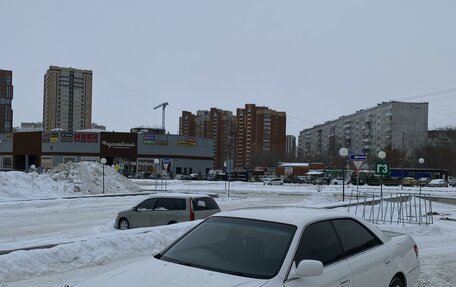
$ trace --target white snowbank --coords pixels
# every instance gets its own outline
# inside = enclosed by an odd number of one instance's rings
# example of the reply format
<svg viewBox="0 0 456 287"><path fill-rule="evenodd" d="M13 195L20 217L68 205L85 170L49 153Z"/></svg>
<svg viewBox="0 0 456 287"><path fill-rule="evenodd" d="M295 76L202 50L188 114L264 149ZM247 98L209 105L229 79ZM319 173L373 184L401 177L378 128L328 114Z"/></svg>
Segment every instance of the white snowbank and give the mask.
<svg viewBox="0 0 456 287"><path fill-rule="evenodd" d="M44 174L38 174L34 172L28 173L18 171L0 172L0 200L30 199L37 198L59 197L63 196L101 194L103 191L103 168L101 164L94 162L82 162L80 163L70 163L61 165ZM122 175L118 173L110 166L105 166L104 171L105 189L105 193L109 194L120 193L137 193L143 190Z"/></svg>
<svg viewBox="0 0 456 287"><path fill-rule="evenodd" d="M105 193L115 194L113 193L122 193L139 192L142 190L139 188L124 176L116 172L114 168L105 165L103 170L103 165L96 162L82 162L78 163L70 163L61 165L48 172L49 176L54 180L58 182L62 182L70 186L73 186L74 191L86 194L99 194L103 192L103 172L104 174Z"/></svg>
<svg viewBox="0 0 456 287"><path fill-rule="evenodd" d="M100 265L115 261L133 257L138 257L146 255L154 255L163 249L174 240L200 221L187 222L174 225L149 228L143 228L107 234L96 238L88 238L86 240L73 243L60 245L49 249L42 249L27 251L19 251L0 256L0 282L5 282L14 281L19 278L24 279L54 272L63 272L84 267ZM77 283L68 281L64 283L68 283Z"/></svg>

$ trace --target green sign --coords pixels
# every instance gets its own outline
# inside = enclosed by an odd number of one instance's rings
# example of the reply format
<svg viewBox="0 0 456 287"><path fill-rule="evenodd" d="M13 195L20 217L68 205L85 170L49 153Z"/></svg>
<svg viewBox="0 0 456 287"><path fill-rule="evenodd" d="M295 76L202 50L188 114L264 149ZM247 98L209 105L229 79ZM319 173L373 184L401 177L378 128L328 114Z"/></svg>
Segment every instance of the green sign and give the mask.
<svg viewBox="0 0 456 287"><path fill-rule="evenodd" d="M389 167L388 163L377 163L375 167L375 174L383 176L389 174Z"/></svg>

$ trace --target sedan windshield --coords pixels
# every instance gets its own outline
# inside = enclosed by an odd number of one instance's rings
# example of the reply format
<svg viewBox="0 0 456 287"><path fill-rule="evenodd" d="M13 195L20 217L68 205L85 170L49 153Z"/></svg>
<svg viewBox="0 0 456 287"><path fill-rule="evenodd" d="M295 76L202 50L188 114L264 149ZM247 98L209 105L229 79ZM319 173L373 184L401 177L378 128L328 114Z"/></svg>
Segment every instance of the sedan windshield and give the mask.
<svg viewBox="0 0 456 287"><path fill-rule="evenodd" d="M296 226L278 223L248 219L221 217L212 217L199 225L164 252L160 257L163 260L185 265L241 276L256 278L267 279L274 277L278 272L286 255L291 242L296 230Z"/></svg>

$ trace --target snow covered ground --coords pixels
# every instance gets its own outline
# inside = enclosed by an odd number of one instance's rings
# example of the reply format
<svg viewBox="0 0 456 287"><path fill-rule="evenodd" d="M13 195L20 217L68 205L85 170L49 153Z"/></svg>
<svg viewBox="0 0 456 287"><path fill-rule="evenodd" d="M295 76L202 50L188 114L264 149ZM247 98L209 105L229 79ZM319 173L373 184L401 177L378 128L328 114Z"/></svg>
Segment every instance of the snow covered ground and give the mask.
<svg viewBox="0 0 456 287"><path fill-rule="evenodd" d="M199 222L178 223L174 225L121 231L114 229L113 225L115 216L119 211L130 207L147 196L147 192L164 191L164 182L151 180L135 180L132 188L130 182L107 169L105 180L108 193L116 196L97 197L101 193L99 165L80 167L84 172L76 172L74 167L68 167L69 171L59 175L55 173L47 175L25 174L16 172L0 173L0 249L2 251L42 245L60 244L51 248L15 251L0 256L0 287L45 286L62 286L75 283L122 265L141 260L159 251L193 226ZM224 182L192 181L167 181L166 186L167 191L196 192L218 194L216 200L223 210L235 209L252 206L268 205L323 206L336 204L342 202L342 186L324 186L319 193L316 186L304 185L265 186L260 183L249 183L235 182L230 184L230 197L228 197ZM451 287L456 286L456 222L456 205L433 203L433 210L440 214L434 216L434 224L429 226L412 224L401 225L393 224L382 224L379 228L409 233L413 236L419 247L422 269L419 286ZM456 188L436 189L424 188L423 191L442 196L456 197ZM142 190L143 195L131 196L117 196L121 193L137 193ZM399 187L386 187L384 191L400 191ZM405 192L417 192L417 188L407 188ZM88 182L92 184L82 188L81 182ZM345 190L348 195L353 188L349 186ZM69 198L76 195L84 195L79 198ZM341 212L348 209L340 207Z"/></svg>

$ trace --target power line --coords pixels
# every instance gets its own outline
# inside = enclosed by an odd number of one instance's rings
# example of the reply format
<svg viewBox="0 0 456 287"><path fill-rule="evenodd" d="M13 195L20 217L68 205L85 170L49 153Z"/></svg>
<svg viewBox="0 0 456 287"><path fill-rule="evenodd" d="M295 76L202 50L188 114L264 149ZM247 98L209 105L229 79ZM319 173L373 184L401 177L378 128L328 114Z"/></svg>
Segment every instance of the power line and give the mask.
<svg viewBox="0 0 456 287"><path fill-rule="evenodd" d="M456 91L456 88L449 88L451 89L442 90L425 94L420 95L416 96L411 96L398 99L400 100L405 100L416 99L430 97L443 94L454 91ZM453 95L451 95L447 97L453 97Z"/></svg>

